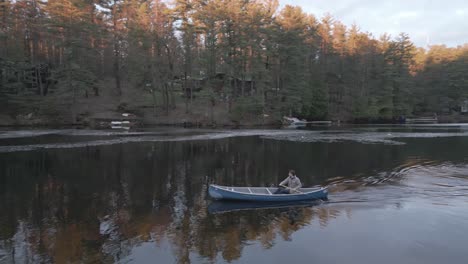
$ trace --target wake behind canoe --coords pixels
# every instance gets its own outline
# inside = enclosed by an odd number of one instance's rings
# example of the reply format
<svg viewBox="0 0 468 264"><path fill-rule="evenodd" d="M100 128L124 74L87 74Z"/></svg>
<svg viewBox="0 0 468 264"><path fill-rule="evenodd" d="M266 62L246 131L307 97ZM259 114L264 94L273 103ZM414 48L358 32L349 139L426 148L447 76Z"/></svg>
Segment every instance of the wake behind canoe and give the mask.
<svg viewBox="0 0 468 264"><path fill-rule="evenodd" d="M268 202L302 201L308 200L327 199L328 192L326 188L322 187L314 188L301 188L298 193L286 194L274 194L277 188L259 187L235 187L223 186L211 184L209 187L209 194L213 199L220 200L232 200L245 201Z"/></svg>

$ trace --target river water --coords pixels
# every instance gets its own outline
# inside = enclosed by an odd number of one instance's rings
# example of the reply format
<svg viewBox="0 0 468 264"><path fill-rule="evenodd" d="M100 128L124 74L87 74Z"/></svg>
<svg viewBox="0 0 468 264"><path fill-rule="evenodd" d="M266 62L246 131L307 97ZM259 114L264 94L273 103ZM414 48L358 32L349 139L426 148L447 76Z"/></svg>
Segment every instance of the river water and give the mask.
<svg viewBox="0 0 468 264"><path fill-rule="evenodd" d="M0 130L0 263L357 263L468 263L468 125L432 126L374 126L317 128L309 130L197 130L162 128L128 132L85 130ZM328 185L330 192L328 201L298 204L294 206L250 209L244 204L214 202L207 197L207 185L212 182L223 185L246 186L272 186L282 180L291 168L295 170L305 186Z"/></svg>

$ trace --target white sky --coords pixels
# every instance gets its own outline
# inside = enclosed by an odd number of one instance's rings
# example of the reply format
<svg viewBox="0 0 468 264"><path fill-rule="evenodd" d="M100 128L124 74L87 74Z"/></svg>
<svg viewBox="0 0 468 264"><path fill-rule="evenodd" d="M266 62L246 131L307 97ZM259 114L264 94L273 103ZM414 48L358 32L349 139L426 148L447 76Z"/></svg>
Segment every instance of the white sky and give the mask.
<svg viewBox="0 0 468 264"><path fill-rule="evenodd" d="M312 14L319 18L328 13L349 27L354 23L364 32L369 32L377 37L386 32L394 36L402 32L408 33L412 40L417 46L426 47L427 45L442 44L454 47L468 42L468 0L280 0L281 7L287 4L301 6L304 11Z"/></svg>

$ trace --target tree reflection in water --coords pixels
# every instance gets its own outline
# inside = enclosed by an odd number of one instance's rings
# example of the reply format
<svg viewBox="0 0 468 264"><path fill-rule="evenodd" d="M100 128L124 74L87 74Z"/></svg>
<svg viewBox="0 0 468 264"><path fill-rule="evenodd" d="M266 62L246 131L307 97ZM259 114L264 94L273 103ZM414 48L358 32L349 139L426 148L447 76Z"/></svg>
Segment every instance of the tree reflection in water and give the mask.
<svg viewBox="0 0 468 264"><path fill-rule="evenodd" d="M113 263L132 255L132 250L146 242L154 243L156 248L167 242L171 245L173 256L181 263L189 261L191 253L213 261L220 255L227 261L236 260L241 256L243 248L252 243L259 243L266 249L272 248L278 240L291 240L293 233L307 225L317 222L324 228L331 219L343 214L351 217L351 212L326 206L239 211L222 214L208 214L207 183L213 181L223 185L252 186L269 186L282 180L289 168L295 168L305 185L325 184L328 179L361 173L373 173L377 170L390 170L406 158L400 146L379 146L354 143L338 144L319 143L307 144L269 140L256 137L243 137L218 140L190 142L131 143L119 145L65 149L53 149L0 154L0 261L11 262L57 262Z"/></svg>

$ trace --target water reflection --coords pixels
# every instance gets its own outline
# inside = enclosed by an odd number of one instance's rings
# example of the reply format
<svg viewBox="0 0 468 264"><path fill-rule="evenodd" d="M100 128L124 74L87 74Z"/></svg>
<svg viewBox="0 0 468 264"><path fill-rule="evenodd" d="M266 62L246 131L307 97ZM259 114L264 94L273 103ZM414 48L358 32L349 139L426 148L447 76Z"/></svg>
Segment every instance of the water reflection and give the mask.
<svg viewBox="0 0 468 264"><path fill-rule="evenodd" d="M217 214L222 213L243 211L254 210L277 209L283 209L300 208L316 206L323 204L324 201L320 200L315 201L307 201L285 202L267 202L269 203L261 202L247 202L225 201L213 201L209 204L208 208L208 212L212 214Z"/></svg>
<svg viewBox="0 0 468 264"><path fill-rule="evenodd" d="M351 218L353 207L333 205L334 203L354 202L358 200L379 201L375 206L379 207L388 203L396 204L393 188L399 188L399 195L421 192L427 194L426 182L412 177L405 179L407 170L421 169L421 174L427 173L427 166L464 163L464 151L468 145L466 138L445 138L435 141L420 139L405 139L408 145L367 145L356 143L309 143L289 142L251 137L200 141L135 143L68 149L54 149L0 154L0 211L5 213L0 214L0 262L57 262L113 263L137 256L135 249L147 243L155 244L153 249L168 244L174 261L185 264L197 256L203 260L216 261L220 257L226 261L241 259L242 251L252 243L260 243L264 249L272 249L278 241L291 241L294 233L316 223L323 228L341 215ZM210 201L207 197L207 184L212 181L224 185L268 186L281 180L289 168L295 168L305 185L330 184L333 191L328 205L243 210L219 214L209 214ZM449 184L466 185L466 167L461 166L458 181ZM381 185L385 185L385 190L371 189ZM459 194L467 193L460 187Z"/></svg>

